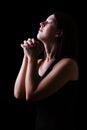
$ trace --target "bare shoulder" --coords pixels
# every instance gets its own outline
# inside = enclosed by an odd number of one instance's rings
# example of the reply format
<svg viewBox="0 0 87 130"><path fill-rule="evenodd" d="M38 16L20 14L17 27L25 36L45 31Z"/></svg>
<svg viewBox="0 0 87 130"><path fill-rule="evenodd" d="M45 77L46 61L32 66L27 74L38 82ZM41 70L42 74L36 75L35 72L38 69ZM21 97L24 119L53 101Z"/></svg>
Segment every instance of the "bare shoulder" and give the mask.
<svg viewBox="0 0 87 130"><path fill-rule="evenodd" d="M78 78L79 73L78 66L77 62L73 59L71 58L65 58L61 59L54 67L54 70L60 72L65 71L65 74L67 71L67 74L68 72L71 78L71 80L77 80Z"/></svg>
<svg viewBox="0 0 87 130"><path fill-rule="evenodd" d="M74 67L78 67L78 66L75 60L71 58L64 58L60 60L56 65L56 66L61 65L65 65L63 66L68 65Z"/></svg>

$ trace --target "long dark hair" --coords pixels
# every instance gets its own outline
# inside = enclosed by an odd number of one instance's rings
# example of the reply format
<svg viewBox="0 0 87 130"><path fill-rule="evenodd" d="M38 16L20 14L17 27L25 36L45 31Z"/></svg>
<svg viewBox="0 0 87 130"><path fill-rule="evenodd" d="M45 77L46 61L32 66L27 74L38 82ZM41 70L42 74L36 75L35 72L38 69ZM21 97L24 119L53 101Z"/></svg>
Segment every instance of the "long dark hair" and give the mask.
<svg viewBox="0 0 87 130"><path fill-rule="evenodd" d="M74 19L70 14L63 12L59 11L59 12L57 11L52 13L54 14L58 25L58 29L63 30L63 35L61 37L60 42L61 46L60 44L61 49L60 47L61 50L59 56L62 57L70 57L76 60L77 62L79 59L79 37L78 28L76 23Z"/></svg>

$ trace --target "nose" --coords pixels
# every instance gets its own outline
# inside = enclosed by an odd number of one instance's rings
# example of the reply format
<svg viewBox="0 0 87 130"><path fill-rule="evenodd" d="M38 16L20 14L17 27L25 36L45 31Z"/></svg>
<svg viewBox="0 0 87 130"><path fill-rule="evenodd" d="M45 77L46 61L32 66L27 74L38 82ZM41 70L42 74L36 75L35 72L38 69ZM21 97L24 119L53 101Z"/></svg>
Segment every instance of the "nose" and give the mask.
<svg viewBox="0 0 87 130"><path fill-rule="evenodd" d="M45 20L44 22L40 22L40 26L45 26Z"/></svg>

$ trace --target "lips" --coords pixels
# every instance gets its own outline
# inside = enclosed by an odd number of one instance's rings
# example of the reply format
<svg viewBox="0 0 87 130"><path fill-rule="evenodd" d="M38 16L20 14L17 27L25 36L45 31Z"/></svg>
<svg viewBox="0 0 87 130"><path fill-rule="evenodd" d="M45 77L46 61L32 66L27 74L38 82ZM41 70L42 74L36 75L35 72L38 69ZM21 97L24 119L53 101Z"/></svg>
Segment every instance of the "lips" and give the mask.
<svg viewBox="0 0 87 130"><path fill-rule="evenodd" d="M44 30L41 28L38 30L41 32Z"/></svg>

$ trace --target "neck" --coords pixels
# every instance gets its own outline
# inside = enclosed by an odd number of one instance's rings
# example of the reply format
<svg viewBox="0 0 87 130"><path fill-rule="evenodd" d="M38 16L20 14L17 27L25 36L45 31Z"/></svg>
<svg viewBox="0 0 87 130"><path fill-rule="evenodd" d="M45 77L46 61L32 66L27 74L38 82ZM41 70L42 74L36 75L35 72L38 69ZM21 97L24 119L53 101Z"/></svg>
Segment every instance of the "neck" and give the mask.
<svg viewBox="0 0 87 130"><path fill-rule="evenodd" d="M52 59L55 59L57 57L58 53L58 45L55 43L51 43L53 44L45 44L45 57L47 60L48 61Z"/></svg>

